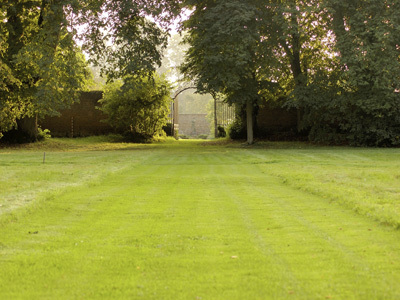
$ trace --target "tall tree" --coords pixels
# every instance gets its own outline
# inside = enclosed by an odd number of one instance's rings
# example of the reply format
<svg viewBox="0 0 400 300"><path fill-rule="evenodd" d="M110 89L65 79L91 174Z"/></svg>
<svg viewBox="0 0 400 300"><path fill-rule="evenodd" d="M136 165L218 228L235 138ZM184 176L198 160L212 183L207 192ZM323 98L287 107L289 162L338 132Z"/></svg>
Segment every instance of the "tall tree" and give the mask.
<svg viewBox="0 0 400 300"><path fill-rule="evenodd" d="M233 0L215 1L196 1L192 0L187 2L194 7L194 12L186 25L189 35L188 42L191 46L188 52L183 70L188 75L195 78L199 90L224 94L229 102L245 108L246 113L248 142L252 143L253 108L259 103L276 100L290 95L297 87L299 91L310 82L318 71L329 68L330 61L327 52L330 41L326 38L328 30L327 25L328 19L319 1L304 1L296 0L278 1L274 0L266 1L255 0L237 1Z"/></svg>
<svg viewBox="0 0 400 300"><path fill-rule="evenodd" d="M325 13L331 20L329 28L334 41L334 46L331 50L332 66L319 74L318 80L303 90L303 97L298 97L299 105L304 111L304 124L311 129L310 139L321 141L345 142L355 145L384 146L400 144L400 45L400 20L398 14L400 6L400 1L355 1L347 2L332 0L326 0L321 3Z"/></svg>
<svg viewBox="0 0 400 300"><path fill-rule="evenodd" d="M27 141L35 140L37 132L36 117L48 114L54 114L60 109L70 104L77 96L78 90L82 88L85 82L86 72L86 65L84 57L79 51L72 39L72 35L67 29L63 6L50 1L6 1L1 4L0 11L4 21L0 23L0 33L3 40L2 51L0 55L1 64L4 70L9 70L7 79L3 84L0 102L0 110L3 115L8 115L1 122L0 133L14 127L19 127L24 133L23 139Z"/></svg>
<svg viewBox="0 0 400 300"><path fill-rule="evenodd" d="M400 1L373 1L353 1L346 6L337 1L328 1L328 6L332 12L334 22L332 28L335 34L337 43L337 50L340 54L342 93L337 99L347 110L340 122L341 128L346 134L346 139L357 145L400 145L400 139L400 20L399 15Z"/></svg>
<svg viewBox="0 0 400 300"><path fill-rule="evenodd" d="M223 93L229 103L246 107L247 117L247 140L249 144L253 143L253 108L260 99L259 89L261 84L265 81L259 73L263 58L261 34L260 35L259 11L256 6L257 1L222 0L216 1L211 0L201 1L188 1L189 6L193 8L194 12L184 26L188 33L187 42L190 46L186 56L186 61L181 70L189 76L195 79L198 91L214 94Z"/></svg>
<svg viewBox="0 0 400 300"><path fill-rule="evenodd" d="M77 99L77 92L83 88L86 64L75 42L79 38L83 44L83 49L90 54L93 62L102 66L102 70L112 79L135 73L151 73L160 62L162 50L167 40L167 34L149 18L157 19L159 24L166 25L170 17L177 14L179 2L170 0L161 1L143 0L139 1L123 0L87 0L5 0L0 5L0 41L0 72L7 73L6 79L1 85L0 113L10 116L1 120L0 133L18 125L24 125L20 121L28 117L34 118L36 115L54 113L60 108ZM30 123L31 130L27 138L35 139L35 125Z"/></svg>
<svg viewBox="0 0 400 300"><path fill-rule="evenodd" d="M10 91L14 90L19 88L20 82L19 80L15 78L13 73L10 67L2 60L0 60L0 122L0 128L6 131L12 128L15 121L20 115L19 106L14 99L12 99ZM0 57L4 57L6 52L5 39L4 41L5 33L0 31ZM4 22L5 17L4 14L0 16L0 24ZM0 138L2 134L0 129Z"/></svg>
<svg viewBox="0 0 400 300"><path fill-rule="evenodd" d="M329 24L333 21L328 11L321 1L310 0L306 1L300 0L289 0L285 1L270 1L266 7L265 17L270 21L265 23L266 27L264 32L269 45L269 51L265 55L269 56L268 66L272 80L279 82L279 88L275 94L269 95L269 99L285 99L286 105L298 107L298 115L299 129L309 128L309 124L300 113L308 109L301 104L317 97L316 89L323 91L328 87L327 81L338 68L338 62L334 48L335 40ZM326 95L320 98L322 102Z"/></svg>

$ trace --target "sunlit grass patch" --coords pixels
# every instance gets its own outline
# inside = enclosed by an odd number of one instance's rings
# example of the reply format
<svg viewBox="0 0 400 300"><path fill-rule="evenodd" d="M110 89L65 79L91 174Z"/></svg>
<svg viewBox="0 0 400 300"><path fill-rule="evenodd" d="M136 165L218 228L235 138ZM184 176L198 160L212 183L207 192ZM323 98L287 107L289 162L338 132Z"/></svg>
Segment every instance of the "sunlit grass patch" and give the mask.
<svg viewBox="0 0 400 300"><path fill-rule="evenodd" d="M400 299L400 231L393 228L397 216L399 150L360 149L320 147L298 144L267 144L250 147L226 141L219 143L199 141L169 141L148 145L128 145L105 138L52 140L69 146L68 151L59 151L50 144L40 149L3 149L0 153L0 191L0 258L0 298L44 299L288 299ZM372 204L386 209L391 214L378 216ZM46 162L41 161L46 151Z"/></svg>
<svg viewBox="0 0 400 300"><path fill-rule="evenodd" d="M270 152L274 158L280 161L278 165L272 166L265 164L264 168L281 179L283 183L322 197L330 201L338 202L362 214L386 224L400 228L400 152L397 148L384 150L380 149L327 148L323 149L306 150L295 153L291 150L286 150L278 154Z"/></svg>

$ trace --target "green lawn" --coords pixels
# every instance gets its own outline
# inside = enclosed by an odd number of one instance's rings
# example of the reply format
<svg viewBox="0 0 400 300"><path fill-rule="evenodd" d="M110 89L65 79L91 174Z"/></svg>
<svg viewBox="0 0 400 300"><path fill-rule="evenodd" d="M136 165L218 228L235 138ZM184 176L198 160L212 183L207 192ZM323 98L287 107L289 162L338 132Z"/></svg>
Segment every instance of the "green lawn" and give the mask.
<svg viewBox="0 0 400 300"><path fill-rule="evenodd" d="M240 144L186 141L141 145L111 143L105 138L68 140L58 139L26 147L0 149L0 299L351 299L400 299L400 149L375 149L318 147L297 143L260 143L249 148ZM47 159L43 164L44 151Z"/></svg>

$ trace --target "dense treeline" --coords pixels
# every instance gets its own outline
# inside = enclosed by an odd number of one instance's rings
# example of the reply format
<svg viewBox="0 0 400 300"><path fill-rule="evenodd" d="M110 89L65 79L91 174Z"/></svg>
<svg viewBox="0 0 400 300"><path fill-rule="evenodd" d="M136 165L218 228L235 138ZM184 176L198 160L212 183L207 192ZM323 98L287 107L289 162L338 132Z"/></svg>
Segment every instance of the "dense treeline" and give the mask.
<svg viewBox="0 0 400 300"><path fill-rule="evenodd" d="M199 92L210 93L216 97L224 96L226 101L236 106L242 117L242 124L247 125L248 142L253 143L253 128L257 107L265 101L280 101L291 107L297 107L301 113L301 126L313 141L375 146L400 146L400 14L400 0L355 0L351 1L333 0L286 0L187 0L183 1L81 0L5 0L0 6L0 133L22 125L26 119L47 114L53 114L76 99L76 93L85 86L86 62L75 42L80 39L83 49L111 80L128 76L149 77L160 63L168 40L168 25L183 11L191 11L189 18L180 25L189 47L181 71L196 84Z"/></svg>
<svg viewBox="0 0 400 300"><path fill-rule="evenodd" d="M184 25L188 32L187 42L191 45L186 57L186 62L182 69L188 75L195 78L199 90L224 94L228 102L233 103L247 110L248 135L252 114L248 112L264 101L284 100L288 106L297 107L302 113L302 128L310 131L310 140L361 145L386 146L400 144L400 14L400 1L370 0L343 1L339 0L309 1L211 0L187 0L188 5L195 11Z"/></svg>

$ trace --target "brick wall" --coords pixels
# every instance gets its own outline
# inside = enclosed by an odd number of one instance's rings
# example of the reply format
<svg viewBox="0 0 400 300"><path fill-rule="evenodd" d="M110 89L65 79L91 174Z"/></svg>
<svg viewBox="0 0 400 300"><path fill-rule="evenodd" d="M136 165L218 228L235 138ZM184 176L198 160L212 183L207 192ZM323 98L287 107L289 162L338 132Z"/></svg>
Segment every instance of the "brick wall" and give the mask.
<svg viewBox="0 0 400 300"><path fill-rule="evenodd" d="M112 129L108 124L100 121L105 119L105 115L95 107L99 106L98 102L102 97L102 91L93 91L91 92L83 92L80 98L80 102L72 105L70 109L67 109L60 112L62 114L58 117L47 117L43 120L39 120L39 124L42 129L49 129L53 137L77 137L106 134L114 131Z"/></svg>
<svg viewBox="0 0 400 300"><path fill-rule="evenodd" d="M276 105L267 104L260 108L257 117L257 123L260 136L265 137L269 137L274 136L280 139L280 135L284 139L288 132L297 136L298 118L298 111L294 109L287 110L286 108L282 108Z"/></svg>
<svg viewBox="0 0 400 300"><path fill-rule="evenodd" d="M205 135L203 134L209 135L210 133L210 124L209 124L207 119L206 118L206 114L179 114L179 134L195 137L199 135Z"/></svg>
<svg viewBox="0 0 400 300"><path fill-rule="evenodd" d="M102 91L93 91L91 92L83 92L80 98L80 102L72 105L70 109L62 110L60 117L47 117L43 120L39 120L39 124L42 129L49 129L52 136L59 137L73 137L108 134L114 131L108 124L100 121L105 119L105 115L95 107L99 105L98 101L102 98ZM268 103L260 108L257 117L258 129L260 137L273 137L277 139L285 139L288 132L292 134L297 134L298 113L295 109L289 110L279 107L279 105L272 105ZM179 114L179 134L196 137L197 135L210 134L210 124L206 118L206 114Z"/></svg>

